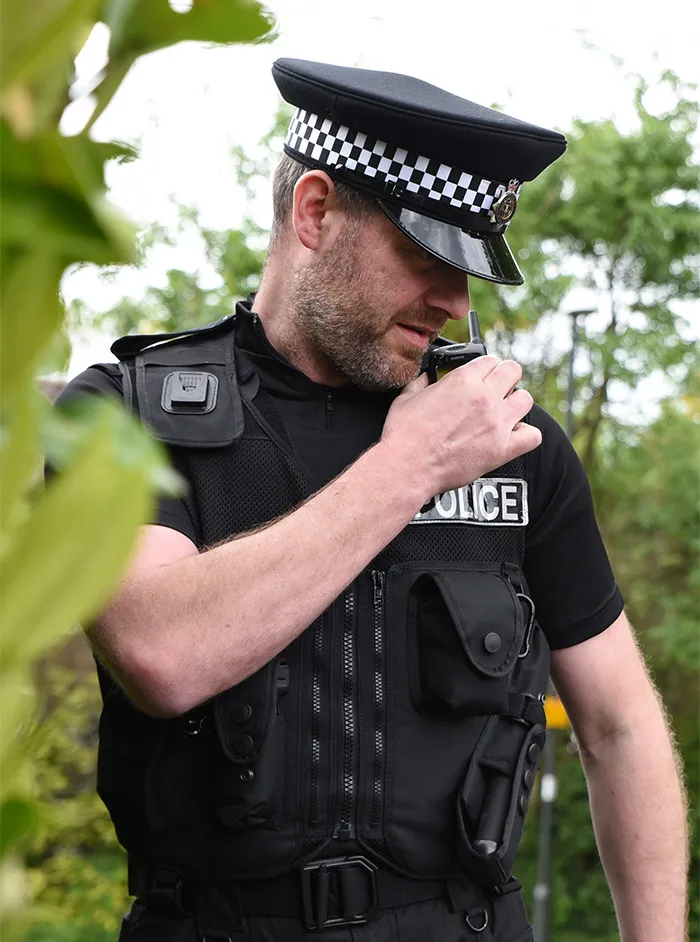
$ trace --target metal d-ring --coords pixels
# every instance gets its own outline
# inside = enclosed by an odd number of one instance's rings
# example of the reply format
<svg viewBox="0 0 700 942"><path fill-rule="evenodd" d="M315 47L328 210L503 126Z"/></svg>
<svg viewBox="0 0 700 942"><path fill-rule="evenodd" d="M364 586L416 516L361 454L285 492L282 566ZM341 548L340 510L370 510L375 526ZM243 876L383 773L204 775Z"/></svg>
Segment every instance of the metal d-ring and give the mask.
<svg viewBox="0 0 700 942"><path fill-rule="evenodd" d="M489 917L487 912L485 909L475 910L475 913L481 913L483 917L483 924L479 926L474 925L471 920L472 913L468 913L465 918L466 919L466 923L474 932L479 933L483 932L489 926Z"/></svg>
<svg viewBox="0 0 700 942"><path fill-rule="evenodd" d="M517 658L523 658L528 655L535 621L535 607L534 603L530 597L523 593L516 593L518 600L526 603L529 611L528 621L524 637L523 649Z"/></svg>

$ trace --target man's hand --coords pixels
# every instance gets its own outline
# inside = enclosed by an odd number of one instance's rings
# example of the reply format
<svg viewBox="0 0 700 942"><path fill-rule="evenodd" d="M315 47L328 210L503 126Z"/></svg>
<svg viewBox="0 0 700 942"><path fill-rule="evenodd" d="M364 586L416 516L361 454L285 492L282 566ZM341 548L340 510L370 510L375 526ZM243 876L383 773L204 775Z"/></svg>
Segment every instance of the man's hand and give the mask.
<svg viewBox="0 0 700 942"><path fill-rule="evenodd" d="M410 383L392 405L385 423L381 441L404 466L408 465L425 490L425 498L466 484L486 473L539 446L542 439L540 430L521 422L533 406L533 400L528 391L514 388L522 376L522 368L512 360L503 361L484 355L454 370L437 383L429 386L425 375Z"/></svg>

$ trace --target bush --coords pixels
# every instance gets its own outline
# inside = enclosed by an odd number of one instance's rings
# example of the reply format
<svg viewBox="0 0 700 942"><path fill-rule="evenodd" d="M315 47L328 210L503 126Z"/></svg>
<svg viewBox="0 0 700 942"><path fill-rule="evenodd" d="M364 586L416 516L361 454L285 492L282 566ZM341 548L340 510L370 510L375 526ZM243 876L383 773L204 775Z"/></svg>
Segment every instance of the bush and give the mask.
<svg viewBox="0 0 700 942"><path fill-rule="evenodd" d="M28 843L27 866L37 905L36 922L26 937L26 942L99 942L103 939L114 939L122 917L129 906L126 883L126 857L116 838L108 813L95 791L97 732L102 700L95 675L82 676L67 668L51 666L45 675L45 704L35 756L38 797L42 807L41 823Z"/></svg>

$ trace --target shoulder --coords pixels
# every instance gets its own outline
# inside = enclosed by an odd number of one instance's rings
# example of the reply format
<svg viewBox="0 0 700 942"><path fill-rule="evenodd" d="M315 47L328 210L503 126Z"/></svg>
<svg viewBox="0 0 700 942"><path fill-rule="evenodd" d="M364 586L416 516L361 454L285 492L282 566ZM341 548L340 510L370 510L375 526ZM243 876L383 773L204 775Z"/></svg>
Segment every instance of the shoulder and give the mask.
<svg viewBox="0 0 700 942"><path fill-rule="evenodd" d="M536 404L527 417L528 422L542 431L542 443L538 448L526 455L526 464L528 481L535 506L535 520L538 515L537 511L542 512L557 493L563 493L588 490L588 480L580 459L564 430L554 417Z"/></svg>
<svg viewBox="0 0 700 942"><path fill-rule="evenodd" d="M109 395L122 399L122 379L119 365L115 363L102 363L93 365L69 381L56 399L56 405L63 406L85 395Z"/></svg>
<svg viewBox="0 0 700 942"><path fill-rule="evenodd" d="M566 521L571 525L582 516L593 514L592 496L586 472L576 451L564 430L556 419L539 406L535 405L528 416L528 421L542 431L542 442L540 446L525 456L529 510L528 541L539 535L541 530L548 530L555 520Z"/></svg>
<svg viewBox="0 0 700 942"><path fill-rule="evenodd" d="M539 405L535 404L527 417L528 423L540 429L543 436L542 446L536 452L544 449L545 454L567 448L569 444L567 436L564 430L557 420Z"/></svg>

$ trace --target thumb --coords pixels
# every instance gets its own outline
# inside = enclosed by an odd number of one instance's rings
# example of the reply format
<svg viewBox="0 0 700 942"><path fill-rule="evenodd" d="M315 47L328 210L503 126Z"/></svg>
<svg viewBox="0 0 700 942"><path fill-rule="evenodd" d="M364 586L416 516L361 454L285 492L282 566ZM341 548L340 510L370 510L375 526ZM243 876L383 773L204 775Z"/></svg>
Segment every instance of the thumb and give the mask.
<svg viewBox="0 0 700 942"><path fill-rule="evenodd" d="M429 385L429 379L426 373L423 373L406 385L401 392L397 399L409 399L424 388Z"/></svg>

